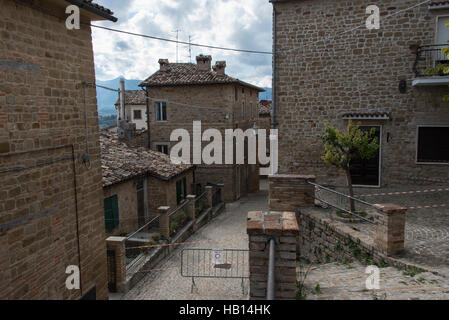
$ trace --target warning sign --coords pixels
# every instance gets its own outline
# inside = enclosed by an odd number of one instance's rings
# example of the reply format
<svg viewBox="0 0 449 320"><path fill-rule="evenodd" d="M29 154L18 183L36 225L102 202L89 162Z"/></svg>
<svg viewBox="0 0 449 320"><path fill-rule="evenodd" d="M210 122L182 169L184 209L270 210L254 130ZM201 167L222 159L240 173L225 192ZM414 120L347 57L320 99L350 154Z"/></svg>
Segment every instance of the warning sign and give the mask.
<svg viewBox="0 0 449 320"><path fill-rule="evenodd" d="M216 249L212 250L212 264L216 265L220 265L223 264L223 250L219 249Z"/></svg>

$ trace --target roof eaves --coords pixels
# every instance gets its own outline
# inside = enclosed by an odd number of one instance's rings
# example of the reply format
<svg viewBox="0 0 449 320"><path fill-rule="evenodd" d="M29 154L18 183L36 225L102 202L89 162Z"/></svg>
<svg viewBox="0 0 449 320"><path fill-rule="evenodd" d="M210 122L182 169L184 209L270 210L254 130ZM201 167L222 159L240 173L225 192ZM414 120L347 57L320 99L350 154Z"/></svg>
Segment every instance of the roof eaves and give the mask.
<svg viewBox="0 0 449 320"><path fill-rule="evenodd" d="M70 3L97 15L113 22L117 22L118 20L117 18L113 16L113 12L110 10L98 5L95 5L92 1L88 2L84 0L64 0Z"/></svg>

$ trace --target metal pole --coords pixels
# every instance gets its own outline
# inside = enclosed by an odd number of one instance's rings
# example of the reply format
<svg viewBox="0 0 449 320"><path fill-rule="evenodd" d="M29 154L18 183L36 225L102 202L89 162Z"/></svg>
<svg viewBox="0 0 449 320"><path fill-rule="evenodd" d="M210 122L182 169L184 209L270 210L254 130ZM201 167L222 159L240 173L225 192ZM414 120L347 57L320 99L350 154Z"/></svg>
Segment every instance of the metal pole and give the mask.
<svg viewBox="0 0 449 320"><path fill-rule="evenodd" d="M149 100L149 96L148 87L145 87L146 103L146 112L147 118L146 116L147 126L147 141L148 139L147 146L150 151L151 149L150 130L150 115Z"/></svg>
<svg viewBox="0 0 449 320"><path fill-rule="evenodd" d="M275 276L274 272L275 266L275 241L272 237L269 241L269 261L268 270L267 291L267 300L274 300L275 288Z"/></svg>
<svg viewBox="0 0 449 320"><path fill-rule="evenodd" d="M277 82L277 58L276 60L277 54L277 36L276 34L277 30L276 26L277 22L276 12L275 8L275 4L273 2L273 43L272 74L273 72L272 79L272 99L271 122L271 129L275 129L277 125L277 92L276 88Z"/></svg>

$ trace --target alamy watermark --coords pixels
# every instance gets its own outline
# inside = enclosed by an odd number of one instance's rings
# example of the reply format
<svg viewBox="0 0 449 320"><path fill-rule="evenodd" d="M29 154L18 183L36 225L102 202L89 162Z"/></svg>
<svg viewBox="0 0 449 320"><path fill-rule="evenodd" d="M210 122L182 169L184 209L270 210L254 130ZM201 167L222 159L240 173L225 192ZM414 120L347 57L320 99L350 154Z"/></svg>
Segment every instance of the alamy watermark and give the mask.
<svg viewBox="0 0 449 320"><path fill-rule="evenodd" d="M224 129L224 139L222 133L219 129L210 128L202 132L201 121L193 121L192 137L187 129L177 129L172 132L170 136L170 142L178 142L171 148L170 157L173 164L199 164L214 165L250 164L271 165L267 168L260 168L260 175L272 175L277 173L278 169L278 129L271 129L268 137L267 130L250 128L245 131L241 129ZM267 156L267 138L270 142L270 156ZM247 145L247 158L245 162L245 145ZM203 148L203 142L209 143Z"/></svg>

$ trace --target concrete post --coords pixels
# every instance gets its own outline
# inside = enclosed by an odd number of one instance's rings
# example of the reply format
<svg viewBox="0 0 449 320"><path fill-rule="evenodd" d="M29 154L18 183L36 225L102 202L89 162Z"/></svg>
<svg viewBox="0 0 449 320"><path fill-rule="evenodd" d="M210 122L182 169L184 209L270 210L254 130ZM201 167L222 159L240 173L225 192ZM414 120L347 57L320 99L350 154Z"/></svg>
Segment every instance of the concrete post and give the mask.
<svg viewBox="0 0 449 320"><path fill-rule="evenodd" d="M194 221L196 217L195 206L195 202L196 196L194 195L187 195L187 199L189 202L187 206L187 213L189 217L192 221Z"/></svg>
<svg viewBox="0 0 449 320"><path fill-rule="evenodd" d="M107 249L108 250L114 251L115 261L115 274L116 278L115 280L116 284L117 292L126 293L127 290L126 285L126 251L125 247L126 237L110 237L106 239ZM108 270L108 273L112 271Z"/></svg>
<svg viewBox="0 0 449 320"><path fill-rule="evenodd" d="M405 229L406 208L392 204L374 204L378 211L374 218L375 218L375 247L382 253L389 255L393 255L398 253L404 249Z"/></svg>
<svg viewBox="0 0 449 320"><path fill-rule="evenodd" d="M211 208L213 205L213 194L214 188L211 186L206 186L205 189L206 190L206 194L208 205Z"/></svg>
<svg viewBox="0 0 449 320"><path fill-rule="evenodd" d="M315 176L299 175L273 175L268 177L269 181L269 206L271 211L288 211L292 212L296 211L299 207L311 205L314 205L314 199L309 196L314 196L315 192L315 187L307 183L306 181L315 182Z"/></svg>
<svg viewBox="0 0 449 320"><path fill-rule="evenodd" d="M267 291L268 270L269 260L269 248L268 243L272 237L275 241L275 294L274 299L296 299L296 238L299 233L299 229L294 212L271 212L267 213L259 212L248 212L247 232L249 236L249 256L250 300L261 300L266 299Z"/></svg>
<svg viewBox="0 0 449 320"><path fill-rule="evenodd" d="M168 214L170 209L171 208L166 206L162 206L158 208L158 211L160 215L159 223L160 233L163 238L168 239L169 239L170 235L169 222L169 218Z"/></svg>

